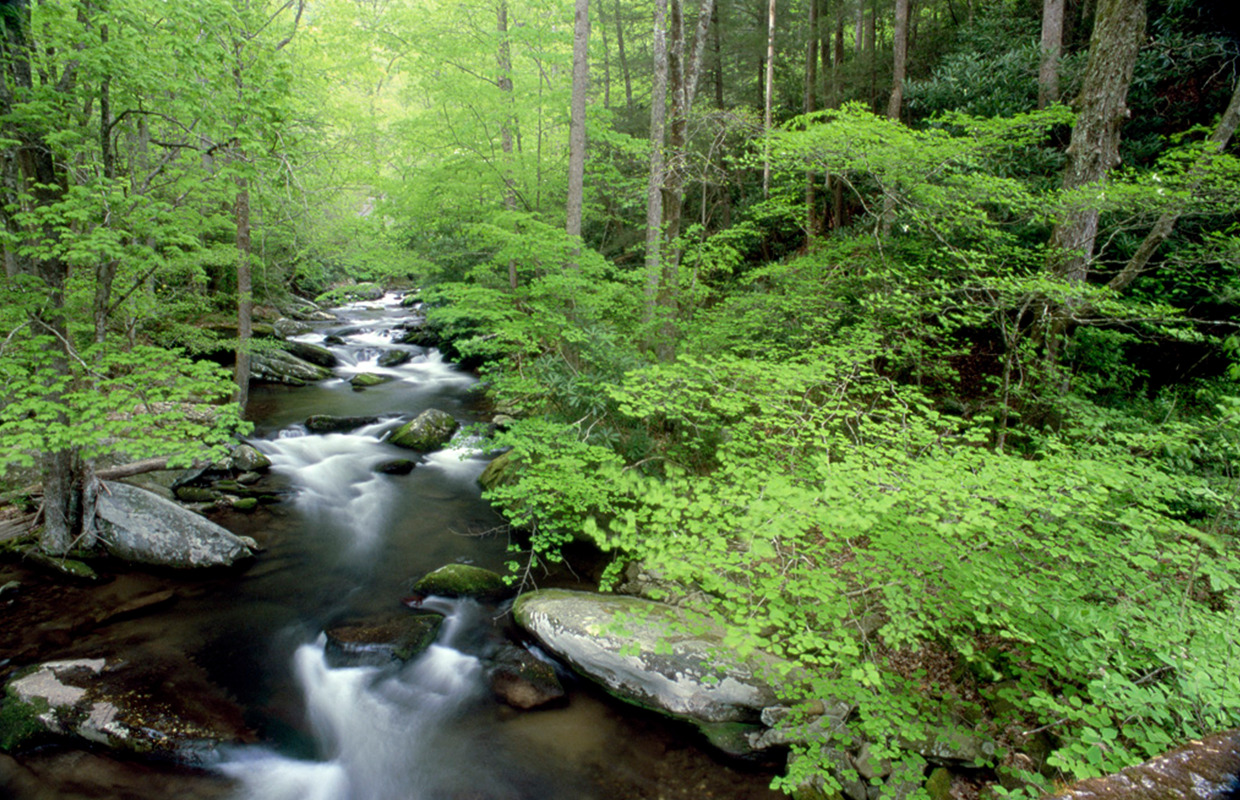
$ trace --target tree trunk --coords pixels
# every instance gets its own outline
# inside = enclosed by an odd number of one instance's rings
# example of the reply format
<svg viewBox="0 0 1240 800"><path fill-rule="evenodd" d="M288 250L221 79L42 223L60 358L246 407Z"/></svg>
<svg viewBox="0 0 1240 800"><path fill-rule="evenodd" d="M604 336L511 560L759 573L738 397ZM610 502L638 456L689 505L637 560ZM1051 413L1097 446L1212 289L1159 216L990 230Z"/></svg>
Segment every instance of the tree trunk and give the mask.
<svg viewBox="0 0 1240 800"><path fill-rule="evenodd" d="M867 101L871 108L877 110L877 54L876 50L877 28L877 0L859 0L860 5L869 5L865 18L864 45L865 64L868 75L869 85L868 89L869 95Z"/></svg>
<svg viewBox="0 0 1240 800"><path fill-rule="evenodd" d="M646 318L648 323L654 322L658 312L657 299L662 273L662 192L664 177L664 150L668 72L668 59L666 30L667 0L655 0L652 50L653 60L650 137L650 168L647 191L646 244L646 289L647 301Z"/></svg>
<svg viewBox="0 0 1240 800"><path fill-rule="evenodd" d="M1038 83L1039 87L1038 109L1045 108L1059 100L1058 64L1062 54L1064 19L1064 0L1044 0L1041 34L1041 58Z"/></svg>
<svg viewBox="0 0 1240 800"><path fill-rule="evenodd" d="M1129 114L1126 99L1139 49L1144 38L1145 18L1145 0L1100 0L1079 102L1079 112L1067 152L1068 160L1062 183L1065 190L1103 183L1110 169L1119 164L1120 127ZM1084 283L1093 257L1099 214L1096 205L1085 202L1069 212L1053 231L1050 243L1052 272L1072 283Z"/></svg>
<svg viewBox="0 0 1240 800"><path fill-rule="evenodd" d="M908 54L909 28L909 0L896 0L893 43L893 76L892 89L887 109L887 116L894 120L900 120Z"/></svg>
<svg viewBox="0 0 1240 800"><path fill-rule="evenodd" d="M250 200L247 178L238 178L235 205L237 265L238 338L234 374L236 386L236 401L244 413L247 404L251 365L250 342L252 334L252 314L253 304L251 262Z"/></svg>
<svg viewBox="0 0 1240 800"><path fill-rule="evenodd" d="M569 237L579 241L581 234L584 199L584 174L586 139L585 125L586 99L588 88L588 44L590 28L588 0L575 0L572 89L570 109L569 158L568 173L568 191L566 207L566 231ZM576 255L580 254L580 245L575 243L573 247L573 255L569 267L577 268Z"/></svg>
<svg viewBox="0 0 1240 800"><path fill-rule="evenodd" d="M803 107L806 114L816 111L817 78L817 69L819 57L819 17L818 0L808 0L808 23L809 33L806 54ZM805 177L805 197L807 220L807 244L819 229L816 193L816 173L812 170L807 170Z"/></svg>
<svg viewBox="0 0 1240 800"><path fill-rule="evenodd" d="M766 137L764 144L763 197L769 199L771 170L769 137L772 127L775 33L776 11L776 0L769 0L767 50L764 99L764 133Z"/></svg>
<svg viewBox="0 0 1240 800"><path fill-rule="evenodd" d="M724 109L723 83L722 32L717 5L712 5L712 12L713 47L715 59L714 82L715 105L716 109Z"/></svg>
<svg viewBox="0 0 1240 800"><path fill-rule="evenodd" d="M506 102L509 112L501 126L501 148L503 155L504 207L508 212L516 211L517 204L515 180L513 174L513 140L512 129L514 118L512 111L513 96L512 68L508 33L507 10L507 0L500 0L497 10L497 30L499 41L497 52L497 60L499 71L497 86L506 96ZM510 290L515 291L518 285L517 265L515 259L510 259L508 263L508 280Z"/></svg>
<svg viewBox="0 0 1240 800"><path fill-rule="evenodd" d="M624 45L623 26L620 11L620 0L614 0L615 15L617 38L617 50L622 72L625 89L626 103L626 110L632 110L633 101L631 77Z"/></svg>
<svg viewBox="0 0 1240 800"><path fill-rule="evenodd" d="M600 19L599 31L600 35L603 54L603 103L604 109L610 109L611 105L610 88L610 58L607 35L607 30L606 21L603 12L602 4L598 3Z"/></svg>

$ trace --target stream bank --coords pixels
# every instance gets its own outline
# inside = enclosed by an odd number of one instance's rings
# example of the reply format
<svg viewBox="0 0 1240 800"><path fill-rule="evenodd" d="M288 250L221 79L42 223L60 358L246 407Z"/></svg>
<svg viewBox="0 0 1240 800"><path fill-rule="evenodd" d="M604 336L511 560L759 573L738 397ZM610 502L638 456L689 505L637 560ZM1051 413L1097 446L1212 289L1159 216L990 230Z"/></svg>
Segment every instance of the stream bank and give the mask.
<svg viewBox="0 0 1240 800"><path fill-rule="evenodd" d="M107 561L96 564L101 584L66 584L20 562L0 563L0 586L15 580L19 587L1 597L6 621L0 636L4 672L51 660L106 658L165 665L163 674L145 676L152 693L208 691L174 681L189 675L241 711L250 744L221 753L220 763L206 768L120 757L98 749L56 744L0 757L0 793L15 798L303 797L310 786L324 798L671 798L772 799L781 796L766 788L772 773L721 761L691 728L619 703L591 685L566 675L567 703L546 710L519 712L496 700L484 686L480 666L496 642L509 639L508 621L494 613L469 614L417 662L334 668L326 661L319 633L335 625L399 613L410 581L446 563L462 562L502 570L508 541L494 532L503 523L480 497L476 481L487 460L468 445L425 455L406 476L376 473L375 466L410 454L380 439L387 431L433 407L464 423L478 421L476 379L443 360L436 349L392 343L406 314L390 299L346 307L340 322L319 322L295 337L313 345L338 336L332 377L307 386L257 385L250 401L256 444L274 463L258 488L285 500L248 510L216 508L209 517L239 535L253 537L264 550L241 570L186 574ZM309 433L304 422L315 413L378 418L348 432ZM350 379L367 372L390 379L356 392ZM406 362L383 368L378 359L392 349L410 354ZM571 577L557 583L581 588Z"/></svg>

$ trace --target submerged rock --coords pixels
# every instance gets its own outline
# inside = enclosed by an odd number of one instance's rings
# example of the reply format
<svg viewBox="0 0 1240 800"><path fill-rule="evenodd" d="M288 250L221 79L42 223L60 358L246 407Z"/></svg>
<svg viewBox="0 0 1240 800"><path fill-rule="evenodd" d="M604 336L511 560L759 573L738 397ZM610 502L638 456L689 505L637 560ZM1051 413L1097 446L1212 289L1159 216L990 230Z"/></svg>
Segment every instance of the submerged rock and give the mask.
<svg viewBox="0 0 1240 800"><path fill-rule="evenodd" d="M347 431L377 422L379 417L369 416L337 416L321 414L313 415L305 420L305 426L311 433L327 433Z"/></svg>
<svg viewBox="0 0 1240 800"><path fill-rule="evenodd" d="M501 650L487 670L492 691L497 698L513 707L526 710L550 704L562 699L566 696L554 667L523 648L511 645Z"/></svg>
<svg viewBox="0 0 1240 800"><path fill-rule="evenodd" d="M383 474L394 475L406 475L413 471L418 462L410 459L393 459L379 463L374 467L375 471Z"/></svg>
<svg viewBox="0 0 1240 800"><path fill-rule="evenodd" d="M515 620L553 653L621 699L697 723L756 722L763 708L776 704L776 692L762 674L776 666L775 657L756 653L743 659L724 643L724 627L680 608L638 598L558 590L541 590L519 596L513 606Z"/></svg>
<svg viewBox="0 0 1240 800"><path fill-rule="evenodd" d="M290 337L310 333L314 330L310 325L303 321L286 318L280 318L273 323L273 327L278 334L283 337Z"/></svg>
<svg viewBox="0 0 1240 800"><path fill-rule="evenodd" d="M354 623L334 627L326 631L325 655L328 665L334 668L360 666L382 666L393 661L409 661L422 654L436 639L443 620L442 616L435 614L413 614L385 621Z"/></svg>
<svg viewBox="0 0 1240 800"><path fill-rule="evenodd" d="M20 671L6 684L0 714L0 750L16 750L51 739L74 739L128 753L148 755L194 764L206 763L218 744L247 742L253 738L243 722L241 710L203 679L190 662L160 663L147 658L116 661L100 658L46 662Z"/></svg>
<svg viewBox="0 0 1240 800"><path fill-rule="evenodd" d="M251 363L251 379L300 386L330 377L330 369L311 363L283 350L271 350L253 353Z"/></svg>
<svg viewBox="0 0 1240 800"><path fill-rule="evenodd" d="M1055 795L1049 800L1227 800L1240 795L1240 728L1195 740L1163 755L1108 776L1082 781Z"/></svg>
<svg viewBox="0 0 1240 800"><path fill-rule="evenodd" d="M493 601L501 599L513 593L500 575L489 570L464 564L448 564L433 571L424 576L413 585L412 592L420 596L434 595L453 598L464 597Z"/></svg>
<svg viewBox="0 0 1240 800"><path fill-rule="evenodd" d="M253 554L244 541L219 525L147 491L122 483L104 481L95 510L100 539L111 554L119 558L140 563L183 568L226 566Z"/></svg>
<svg viewBox="0 0 1240 800"><path fill-rule="evenodd" d="M396 430L388 440L391 444L410 449L426 452L440 449L448 443L459 427L459 423L449 414L437 409L428 409L413 420Z"/></svg>
<svg viewBox="0 0 1240 800"><path fill-rule="evenodd" d="M392 368L403 364L411 360L414 355L410 352L405 350L391 349L383 352L377 359L377 365L386 368Z"/></svg>

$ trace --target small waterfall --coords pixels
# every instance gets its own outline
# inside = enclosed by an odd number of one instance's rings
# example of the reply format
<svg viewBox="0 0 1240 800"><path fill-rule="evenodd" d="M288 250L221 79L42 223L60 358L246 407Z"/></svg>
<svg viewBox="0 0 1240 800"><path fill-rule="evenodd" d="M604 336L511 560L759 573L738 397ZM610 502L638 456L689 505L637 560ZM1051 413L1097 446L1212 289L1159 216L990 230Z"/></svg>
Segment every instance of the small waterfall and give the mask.
<svg viewBox="0 0 1240 800"><path fill-rule="evenodd" d="M307 716L321 751L321 761L298 760L262 750L238 751L218 768L239 783L238 800L430 800L445 796L445 788L459 782L459 770L448 767L460 758L446 759L441 753L453 738L444 728L482 693L480 662L442 642L432 645L418 660L401 668L358 667L331 669L327 664L324 647L325 637L321 636L317 642L300 646L294 654L294 673L304 696ZM443 642L449 641L461 615L454 613L445 620Z"/></svg>

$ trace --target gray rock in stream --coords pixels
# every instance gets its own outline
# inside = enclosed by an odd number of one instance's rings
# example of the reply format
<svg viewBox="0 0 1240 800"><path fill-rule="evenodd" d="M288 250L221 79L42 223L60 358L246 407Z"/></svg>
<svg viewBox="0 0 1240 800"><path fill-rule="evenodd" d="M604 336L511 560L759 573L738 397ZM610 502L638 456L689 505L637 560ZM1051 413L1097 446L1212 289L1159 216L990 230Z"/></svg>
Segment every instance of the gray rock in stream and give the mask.
<svg viewBox="0 0 1240 800"><path fill-rule="evenodd" d="M252 556L252 551L245 541L215 523L145 490L119 482L103 482L103 488L98 497L96 522L101 540L113 556L133 562L180 568L228 566L239 560Z"/></svg>
<svg viewBox="0 0 1240 800"><path fill-rule="evenodd" d="M325 347L318 345L292 340L288 340L283 345L286 351L300 359L319 366L329 368L336 366L339 362L335 354Z"/></svg>
<svg viewBox="0 0 1240 800"><path fill-rule="evenodd" d="M395 431L388 440L391 444L401 447L426 452L440 449L448 443L459 427L459 423L449 414L437 409L429 409Z"/></svg>
<svg viewBox="0 0 1240 800"><path fill-rule="evenodd" d="M515 620L550 651L621 699L702 725L758 722L761 710L776 703L776 691L763 676L776 667L777 659L757 652L743 659L724 643L724 627L679 608L639 598L550 589L531 592L518 597L513 606Z"/></svg>
<svg viewBox="0 0 1240 800"><path fill-rule="evenodd" d="M1163 755L1108 776L1082 781L1055 795L1049 800L1226 800L1240 796L1240 729L1224 732L1190 742Z"/></svg>
<svg viewBox="0 0 1240 800"><path fill-rule="evenodd" d="M283 350L271 350L253 353L251 363L251 379L300 386L330 377L330 369L311 363Z"/></svg>

